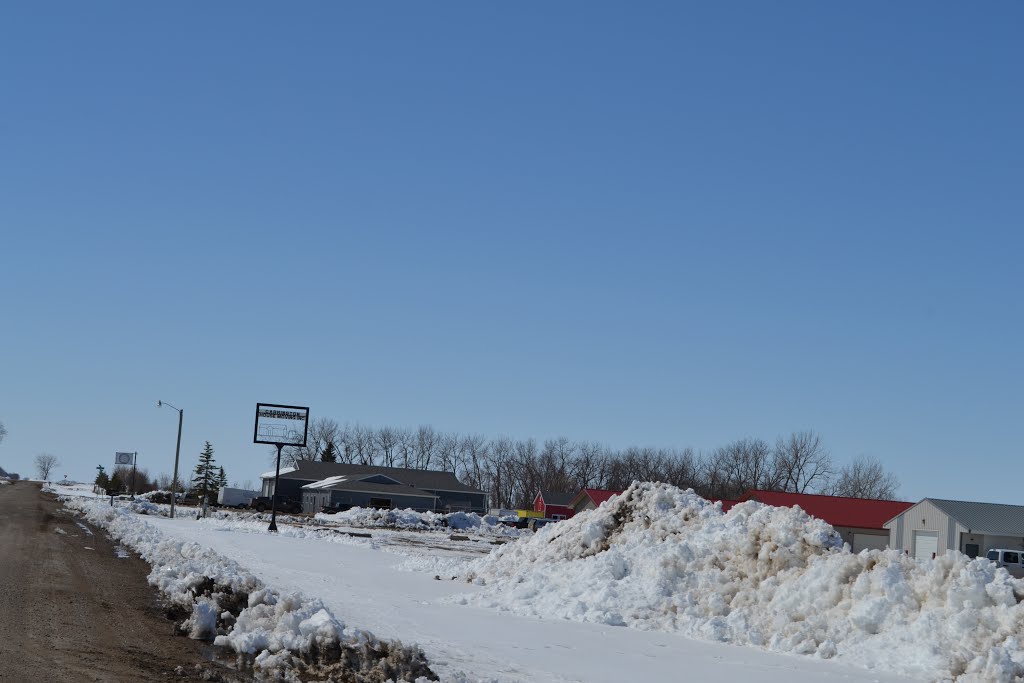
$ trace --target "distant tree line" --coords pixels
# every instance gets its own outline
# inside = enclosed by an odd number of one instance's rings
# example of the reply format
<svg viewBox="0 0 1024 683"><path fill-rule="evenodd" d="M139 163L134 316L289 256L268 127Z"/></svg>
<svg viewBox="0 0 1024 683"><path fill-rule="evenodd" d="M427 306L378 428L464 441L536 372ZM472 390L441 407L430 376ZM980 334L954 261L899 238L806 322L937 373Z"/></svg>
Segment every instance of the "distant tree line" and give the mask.
<svg viewBox="0 0 1024 683"><path fill-rule="evenodd" d="M323 416L310 423L306 447L286 447L282 465L294 466L298 461L317 461L452 471L462 482L488 492L494 507L529 508L540 489L574 493L583 488L624 489L634 480L659 481L694 490L706 498L736 499L749 489L756 489L882 499L894 498L900 482L877 459L862 457L838 468L819 434L809 430L778 437L773 444L759 438L744 438L702 454L690 449L635 447L615 450L594 442L569 440L563 437L543 441L440 432L428 425L413 429L344 424Z"/></svg>

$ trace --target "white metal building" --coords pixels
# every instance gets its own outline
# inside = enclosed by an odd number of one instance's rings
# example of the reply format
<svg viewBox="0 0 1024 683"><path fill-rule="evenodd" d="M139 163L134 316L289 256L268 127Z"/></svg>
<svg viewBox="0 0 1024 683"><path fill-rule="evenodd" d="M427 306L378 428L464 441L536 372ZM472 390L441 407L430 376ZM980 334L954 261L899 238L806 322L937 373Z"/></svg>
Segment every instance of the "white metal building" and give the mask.
<svg viewBox="0 0 1024 683"><path fill-rule="evenodd" d="M904 551L920 559L928 559L943 554L950 549L958 550L971 557L982 555L991 548L1024 549L1024 506L925 498L890 520L884 525L890 532L890 546Z"/></svg>

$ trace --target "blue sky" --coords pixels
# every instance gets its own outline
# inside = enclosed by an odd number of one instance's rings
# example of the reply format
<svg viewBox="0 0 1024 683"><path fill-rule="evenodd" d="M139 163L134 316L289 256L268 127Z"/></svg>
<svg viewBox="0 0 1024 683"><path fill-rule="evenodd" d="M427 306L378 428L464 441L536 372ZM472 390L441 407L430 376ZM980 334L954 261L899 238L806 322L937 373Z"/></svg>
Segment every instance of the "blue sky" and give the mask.
<svg viewBox="0 0 1024 683"><path fill-rule="evenodd" d="M0 447L0 466L28 475L36 452L54 452L71 478L88 478L118 450L136 450L151 473L171 471L177 419L157 398L186 409L181 467L191 469L206 439L234 482L253 478L267 466L266 448L250 443L256 401L309 405L314 418L473 433L709 449L738 438L816 429L841 463L863 453L881 459L902 480L901 496L1019 502L1022 341L1024 122L1024 4L648 3L95 3L40 3L0 7L0 292L0 419L11 433Z"/></svg>

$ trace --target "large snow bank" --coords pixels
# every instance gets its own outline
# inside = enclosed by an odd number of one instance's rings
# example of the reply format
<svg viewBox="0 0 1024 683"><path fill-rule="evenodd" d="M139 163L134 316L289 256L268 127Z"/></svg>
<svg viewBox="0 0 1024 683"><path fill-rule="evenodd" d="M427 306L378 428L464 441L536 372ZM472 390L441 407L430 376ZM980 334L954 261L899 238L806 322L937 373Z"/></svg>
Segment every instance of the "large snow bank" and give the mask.
<svg viewBox="0 0 1024 683"><path fill-rule="evenodd" d="M321 601L296 594L283 595L266 586L232 560L190 541L170 540L128 509L78 498L65 500L66 505L83 513L90 522L106 528L112 537L135 550L153 567L148 580L165 595L169 615L176 620L179 630L196 639L213 639L215 645L232 650L244 665L252 666L257 676L293 680L305 675L350 681L414 680L423 677L435 680L420 649L377 639L371 633L346 626L326 609Z"/></svg>
<svg viewBox="0 0 1024 683"><path fill-rule="evenodd" d="M596 509L545 527L534 536L503 547L470 565L467 578L485 586L482 592L455 598L460 603L495 607L520 614L678 632L693 637L758 646L777 651L839 659L862 666L935 679L956 678L963 681L1012 680L1024 675L1024 606L1024 584L984 559L972 560L956 552L922 563L897 551L867 551L852 555L830 526L796 508L769 507L753 501L737 505L728 512L690 492L663 484L637 483Z"/></svg>

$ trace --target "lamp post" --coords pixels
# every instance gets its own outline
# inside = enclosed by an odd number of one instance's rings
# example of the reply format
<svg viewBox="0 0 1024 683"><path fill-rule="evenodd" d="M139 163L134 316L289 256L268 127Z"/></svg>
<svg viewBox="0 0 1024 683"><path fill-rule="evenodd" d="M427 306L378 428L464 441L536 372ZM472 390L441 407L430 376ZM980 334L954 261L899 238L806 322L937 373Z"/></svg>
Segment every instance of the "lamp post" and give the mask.
<svg viewBox="0 0 1024 683"><path fill-rule="evenodd" d="M171 492L172 494L171 501L170 519L175 517L176 488L178 481L178 471L180 448L183 414L183 409L179 409L168 403L158 400L157 407L166 406L176 410L179 414L177 440L173 477L171 485Z"/></svg>

